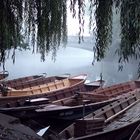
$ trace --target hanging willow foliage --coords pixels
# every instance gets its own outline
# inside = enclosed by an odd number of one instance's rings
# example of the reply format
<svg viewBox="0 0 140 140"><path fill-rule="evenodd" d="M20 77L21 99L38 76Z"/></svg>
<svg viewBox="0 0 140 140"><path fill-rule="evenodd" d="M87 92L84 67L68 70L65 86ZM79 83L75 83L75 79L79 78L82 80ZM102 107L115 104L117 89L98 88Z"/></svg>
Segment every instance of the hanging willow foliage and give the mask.
<svg viewBox="0 0 140 140"><path fill-rule="evenodd" d="M19 0L17 5L17 1L7 0L1 0L0 5L0 62L4 62L6 54L6 50L8 50L12 48L17 48L18 45L22 44L22 38L20 33L21 29L21 24L22 18L21 14L22 12L21 8L22 4Z"/></svg>
<svg viewBox="0 0 140 140"><path fill-rule="evenodd" d="M1 0L0 3L0 62L5 62L6 52L12 48L17 49L18 47L22 48L27 49L26 41L31 43L29 44L33 46L33 52L35 44L37 47L37 51L41 53L42 59L43 61L45 58L45 54L46 54L50 51L52 51L54 56L55 54L57 49L60 44L61 41L66 42L67 38L67 29L66 25L67 9L67 4L66 0Z"/></svg>
<svg viewBox="0 0 140 140"><path fill-rule="evenodd" d="M96 27L93 32L95 32L96 38L96 43L94 49L95 57L97 60L101 60L105 56L106 52L110 45L108 44L111 42L112 36L112 10L114 6L116 7L116 11L121 10L119 11L120 15L120 19L121 31L120 35L121 41L119 48L116 51L119 57L120 68L122 69L123 65L123 63L129 62L130 58L140 59L140 1L138 0L89 0L90 2L90 12L91 10L90 19L90 26L93 26L92 20L93 22L95 17L95 19ZM139 61L138 68L138 72L140 78L140 63Z"/></svg>
<svg viewBox="0 0 140 140"><path fill-rule="evenodd" d="M140 57L140 4L139 0L122 0L120 3L121 10L120 13L121 31L121 43L120 47L117 51L119 56L120 56L119 62L128 62L130 57L131 59L132 57L136 58L136 59Z"/></svg>
<svg viewBox="0 0 140 140"><path fill-rule="evenodd" d="M33 52L36 47L37 51L41 53L42 59L43 61L45 58L45 54L52 50L54 56L61 42L66 42L67 38L67 25L66 21L67 17L67 0L1 0L0 3L0 62L5 62L6 52L12 48L16 49L20 47L21 48L27 49L26 42L29 42L33 47ZM90 23L91 29L94 25L95 27L93 31L96 36L96 43L94 47L94 52L96 60L100 60L105 57L106 53L109 48L112 38L112 21L113 11L114 5L118 11L120 9L120 19L121 31L120 35L121 39L121 44L119 48L116 52L120 56L119 63L128 62L130 58L134 57L136 59L140 58L140 4L139 0L89 0L90 6ZM70 8L74 16L78 13L79 23L79 36L81 37L84 31L84 26L85 4L85 0L70 0ZM78 5L78 9L76 9L76 5Z"/></svg>
<svg viewBox="0 0 140 140"><path fill-rule="evenodd" d="M103 58L104 58L106 52L109 44L111 42L112 36L112 12L113 4L112 0L90 0L90 11L92 11L91 13L90 16L90 26L91 26L94 24L91 22L95 20L93 19L95 16L96 23L96 27L94 29L95 34L96 38L96 43L94 49L95 59L96 57L97 61L102 59ZM95 7L95 12L93 12L94 9L93 8Z"/></svg>
<svg viewBox="0 0 140 140"><path fill-rule="evenodd" d="M73 14L73 17L76 17L76 8L75 7L77 3L78 7L78 12L79 26L79 42L80 44L81 40L83 40L84 27L85 19L84 21L85 9L86 5L85 4L85 0L70 0L70 9Z"/></svg>
<svg viewBox="0 0 140 140"><path fill-rule="evenodd" d="M106 52L109 48L110 44L112 40L112 20L114 5L116 8L116 10L120 10L120 15L121 33L120 35L121 39L121 43L120 47L117 51L117 52L120 57L119 62L123 62L128 61L130 57L133 57L138 58L140 54L139 50L140 38L140 4L139 0L89 0L90 4L90 28L96 24L95 28L93 30L94 34L96 37L96 43L94 49L95 59L100 60L105 57ZM83 1L84 0L71 0L72 5L75 5L77 1L78 1L78 5L82 8L84 4ZM81 17L84 15L80 14L79 19L81 22ZM76 13L74 8L72 13Z"/></svg>
<svg viewBox="0 0 140 140"><path fill-rule="evenodd" d="M66 19L67 15L66 13L67 11L66 6L67 8L66 1L67 0L47 0L49 1L43 0L43 2L42 3L37 0L35 1L39 2L37 4L37 12L38 10L37 17L37 47L39 51L40 51L42 55L42 59L46 58L44 57L45 53L47 53L52 50L53 51L53 55L55 55L57 48L60 44L61 40L62 42L66 42L67 38L67 34Z"/></svg>
<svg viewBox="0 0 140 140"><path fill-rule="evenodd" d="M131 58L138 59L140 58L140 4L139 0L118 0L117 5L117 7L120 7L120 15L121 33L121 42L120 46L117 50L116 52L117 52L120 58L119 59L120 67L118 68L122 69L123 67L123 63L128 63ZM139 61L138 68L138 77L140 77L140 63Z"/></svg>

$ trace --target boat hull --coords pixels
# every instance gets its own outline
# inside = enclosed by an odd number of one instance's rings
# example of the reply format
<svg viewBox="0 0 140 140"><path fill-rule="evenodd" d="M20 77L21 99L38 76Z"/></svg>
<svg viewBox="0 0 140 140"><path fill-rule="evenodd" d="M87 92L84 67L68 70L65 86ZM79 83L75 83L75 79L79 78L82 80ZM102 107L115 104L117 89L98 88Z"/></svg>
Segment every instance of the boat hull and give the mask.
<svg viewBox="0 0 140 140"><path fill-rule="evenodd" d="M131 123L130 124L125 126L118 129L114 129L114 130L103 133L101 133L97 135L89 135L78 138L74 138L74 140L128 140L131 135L138 125L139 125L140 121L139 119L138 121Z"/></svg>
<svg viewBox="0 0 140 140"><path fill-rule="evenodd" d="M72 107L66 106L60 106L54 105L54 107L48 105L48 107L46 106L45 110L43 109L37 109L35 112L35 114L38 114L38 117L43 117L51 119L62 120L70 121L81 118L98 109L114 101L116 99L111 99L113 100L109 100L101 102L96 103L92 103L85 105L80 105Z"/></svg>
<svg viewBox="0 0 140 140"><path fill-rule="evenodd" d="M65 98L72 96L76 93L75 92L81 91L84 87L84 85L85 79L81 79L75 80L77 79L71 79L71 81L75 83L70 86L65 86L64 88L62 87L51 91L47 91L48 86L47 85L51 83L49 83L46 85L46 89L45 93L41 88L40 85L37 86L36 93L32 94L33 90L28 89L29 93L30 94L26 94L26 91L24 91L24 90L24 88L22 92L21 90L19 91L17 90L16 92L14 91L13 90L14 96L9 95L5 96L1 96L0 99L0 105L7 104L8 104L9 107L10 105L10 103L18 101L19 103L22 100L38 98L45 97L49 99L51 101L59 100ZM9 92L8 94L11 94L12 92L11 93ZM22 95L19 93L23 93ZM64 80L66 79L61 79ZM25 92L25 96L24 93L24 92ZM54 83L53 81L52 83ZM61 83L61 80L60 81Z"/></svg>

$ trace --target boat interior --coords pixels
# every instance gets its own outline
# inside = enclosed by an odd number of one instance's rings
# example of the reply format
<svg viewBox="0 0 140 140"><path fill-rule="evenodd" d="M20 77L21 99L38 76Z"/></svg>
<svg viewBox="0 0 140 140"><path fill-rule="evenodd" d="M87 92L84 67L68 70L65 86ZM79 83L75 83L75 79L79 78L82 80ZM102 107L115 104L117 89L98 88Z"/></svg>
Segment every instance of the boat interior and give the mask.
<svg viewBox="0 0 140 140"><path fill-rule="evenodd" d="M8 81L6 84L6 86L13 88L19 90L17 89L21 89L33 87L35 86L44 84L55 81L56 80L60 80L65 78L65 77L51 76L53 77L38 76L34 77L36 76L32 77L27 77L27 80L26 81L22 80L22 77L21 79L19 78L20 79L13 81L15 82L11 81ZM21 82L18 82L19 81Z"/></svg>
<svg viewBox="0 0 140 140"><path fill-rule="evenodd" d="M17 90L13 88L9 88L7 93L6 97L13 96L27 96L40 94L44 94L47 93L45 94L55 91L59 91L61 89L65 89L69 87L71 87L75 85L79 84L79 82L83 82L83 80L79 79L71 79L65 78L67 79L57 80L56 81L45 84L40 85L32 87L26 88L19 90ZM1 98L3 95L4 94L1 94Z"/></svg>
<svg viewBox="0 0 140 140"><path fill-rule="evenodd" d="M109 124L128 110L134 106L139 103L140 99L139 98L140 91L135 91L136 93L133 92L128 94L123 98L113 102L113 103L110 104L103 107L88 115L81 119L76 120L75 123L72 124L66 128L61 132L59 134L61 138L64 138L68 139L72 137L80 137L92 134L92 135L98 133L102 132L105 127Z"/></svg>
<svg viewBox="0 0 140 140"><path fill-rule="evenodd" d="M13 87L15 85L26 82L33 80L37 78L43 77L43 75L35 75L31 76L28 76L15 79L4 81L3 84L5 84L10 87Z"/></svg>
<svg viewBox="0 0 140 140"><path fill-rule="evenodd" d="M110 99L110 98L119 96L120 95L125 94L138 88L140 88L140 81L132 81L124 83L114 85L107 87L101 88L88 92L82 92L83 96L87 99L89 99L94 95L95 100L101 101L106 99Z"/></svg>

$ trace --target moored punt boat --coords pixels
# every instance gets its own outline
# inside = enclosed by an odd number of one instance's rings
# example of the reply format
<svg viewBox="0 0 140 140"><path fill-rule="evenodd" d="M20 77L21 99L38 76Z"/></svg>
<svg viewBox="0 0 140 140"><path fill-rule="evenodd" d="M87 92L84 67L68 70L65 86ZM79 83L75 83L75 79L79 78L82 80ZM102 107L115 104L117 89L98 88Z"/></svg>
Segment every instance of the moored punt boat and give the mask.
<svg viewBox="0 0 140 140"><path fill-rule="evenodd" d="M73 95L75 90L76 91L81 90L81 89L84 85L85 80L87 76L88 75L82 74L84 75L76 76L59 80L45 84L40 85L28 88L25 88L20 90L16 90L12 88L6 91L1 94L0 99L0 104L2 104L6 102L9 103L11 101L19 100L20 99L24 99L40 97L46 97L50 99L52 101L68 97Z"/></svg>
<svg viewBox="0 0 140 140"><path fill-rule="evenodd" d="M107 104L113 101L113 100L117 100L116 98L105 96L100 94L100 95L89 94L91 95L87 97L88 94L84 94L83 92L79 92L78 94L75 94L75 91L69 92L69 88L68 90L63 90L52 95L52 94L47 96L52 102L41 109L36 110L35 113L32 115L36 114L42 116L47 116L54 119L59 119L70 120L77 119L83 116L83 112L84 110L84 115L86 115ZM15 112L16 108L19 112L21 110L18 108L22 108L23 105L19 105L22 106L17 108L17 103L18 105L20 101L18 101L14 106L9 104L8 104L5 106L1 106L2 110L0 111L5 111L9 110L10 113L10 107L14 107L14 110ZM94 88L94 84L85 84L87 85L83 87L79 90L86 91L93 90ZM122 92L121 90L116 91L119 96ZM119 85L121 86L117 86L118 88L123 89L122 87L124 84ZM108 86L107 91L110 89L110 91L115 89L114 88L110 88ZM128 91L128 88L126 88L122 91ZM28 108L33 109L29 106L30 107L26 106L26 110ZM7 107L9 107L9 109L3 109ZM100 88L101 90L101 91L105 88ZM117 98L121 98L121 95L120 97ZM12 111L13 109L13 108L11 108ZM96 83L94 82L93 82L91 83ZM127 87L129 87L128 85ZM99 89L98 91L100 91ZM104 91L106 91L105 89ZM114 93L115 95L115 92ZM25 110L25 107L24 108Z"/></svg>
<svg viewBox="0 0 140 140"><path fill-rule="evenodd" d="M1 71L0 74L0 81L6 79L4 78L8 77L9 74L8 71Z"/></svg>
<svg viewBox="0 0 140 140"><path fill-rule="evenodd" d="M42 74L38 75L34 75L22 77L14 79L3 81L0 83L7 87L9 87L17 89L21 89L27 86L28 87L30 86L30 83L32 83L37 80L39 80L43 78L44 78L46 77ZM26 85L28 85L29 82L29 86Z"/></svg>
<svg viewBox="0 0 140 140"><path fill-rule="evenodd" d="M86 87L87 87L89 88L84 91L92 91L96 89L102 88L105 82L104 80L97 80L95 81L85 82Z"/></svg>
<svg viewBox="0 0 140 140"><path fill-rule="evenodd" d="M119 96L120 95L125 94L138 88L140 88L140 81L128 81L130 82L126 82L118 84L116 84L111 86L100 88L95 89L97 90L89 91L81 92L79 93L83 94L84 98L89 99L94 96L95 100L97 101L101 101L105 99L105 98L108 99Z"/></svg>
<svg viewBox="0 0 140 140"><path fill-rule="evenodd" d="M56 81L57 80L61 80L66 78L62 76L52 76L48 77L41 75L39 76L34 76L34 78L26 81L21 82L7 81L7 83L3 83L5 86L13 88L18 90L19 89L29 88L40 85L45 84Z"/></svg>
<svg viewBox="0 0 140 140"><path fill-rule="evenodd" d="M81 118L83 115L83 107L85 111L84 114L85 115L86 115L95 110L114 101L115 99L99 102L96 103L95 101L93 102L94 99L91 98L90 100L84 100L83 95L81 94L73 93L76 91L73 91L71 96L57 100L53 101L51 101L47 98L42 98L23 100L19 100L11 103L7 103L2 105L0 105L0 112L3 113L9 114L17 117L24 118L28 117L29 119L29 115L32 119L32 116L41 118L42 116L53 119L70 120ZM94 88L94 84L90 85L84 84L84 87L81 87L81 90L90 90L96 88L97 88L97 84ZM26 115L24 117L22 113L23 111L25 112L27 111ZM63 93L66 94L68 93Z"/></svg>
<svg viewBox="0 0 140 140"><path fill-rule="evenodd" d="M14 116L14 113L19 112L25 111L28 110L28 111L30 110L34 110L38 108L41 108L48 103L49 103L49 102L48 98L35 98L37 99L24 100L20 100L13 102L9 103L11 104L6 104L0 105L0 113L3 113L10 114L12 111L13 115L11 116Z"/></svg>
<svg viewBox="0 0 140 140"><path fill-rule="evenodd" d="M66 128L61 132L57 135L60 137L56 137L56 139L60 138L62 140L66 139L77 140L113 140L111 139L117 140L121 140L129 137L138 125L140 121L140 116L139 118L140 110L140 98L139 100L140 94L140 90L136 90L134 94L129 95L124 98L114 102L86 116L82 119L76 121L71 125ZM44 134L44 137L50 137L48 138L55 137L51 135L47 136L47 132L45 136Z"/></svg>
<svg viewBox="0 0 140 140"><path fill-rule="evenodd" d="M47 101L43 100L42 101L38 102L38 103L34 101L35 102L27 102L27 101L23 103L24 102L17 102L16 104L12 103L10 108L8 105L4 107L5 106L0 106L0 113L2 113L10 115L21 119L22 121L27 120L31 120L31 119L35 120L40 123L40 124L44 122L44 120L74 120L80 118L85 115L89 114L92 111L94 111L114 101L115 100L110 100L102 102L96 103L91 103L86 105L84 109L85 109L85 112L83 112L83 105L80 104L76 106L62 106L54 104L49 104L51 103L46 104ZM37 99L32 99L35 100Z"/></svg>
<svg viewBox="0 0 140 140"><path fill-rule="evenodd" d="M53 101L52 103L38 105L33 108L31 105L33 104L28 105L26 102L25 106L14 107L14 111L13 108L7 108L2 107L0 108L0 112L6 113L12 115L16 116L18 111L19 112L17 117L22 118L26 118L28 115L28 118L37 120L37 121L44 119L44 120L48 119L55 120L69 120L69 121L81 118L82 117L100 108L116 100L117 99L112 99L100 102L94 103L96 102L89 101L91 100L85 101L84 99L80 99L80 97L72 96L73 97L69 97L66 99L62 99L57 101ZM27 110L28 112L23 115L22 113L23 109L27 109L25 111ZM32 110L32 112L29 112L28 110Z"/></svg>

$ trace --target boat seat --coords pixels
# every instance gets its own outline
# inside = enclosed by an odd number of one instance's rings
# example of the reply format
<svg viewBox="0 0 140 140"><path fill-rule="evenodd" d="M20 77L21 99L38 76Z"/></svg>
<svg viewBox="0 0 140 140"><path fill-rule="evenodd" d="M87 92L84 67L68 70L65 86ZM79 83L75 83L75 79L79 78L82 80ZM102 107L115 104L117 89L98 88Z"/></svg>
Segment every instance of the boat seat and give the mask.
<svg viewBox="0 0 140 140"><path fill-rule="evenodd" d="M57 89L64 88L64 84L62 80L58 81L55 82L56 86Z"/></svg>
<svg viewBox="0 0 140 140"><path fill-rule="evenodd" d="M55 83L53 82L49 83L48 82L48 87L50 91L55 90L57 89Z"/></svg>
<svg viewBox="0 0 140 140"><path fill-rule="evenodd" d="M70 86L70 83L68 79L64 79L63 82L65 87L66 85L66 87Z"/></svg>

